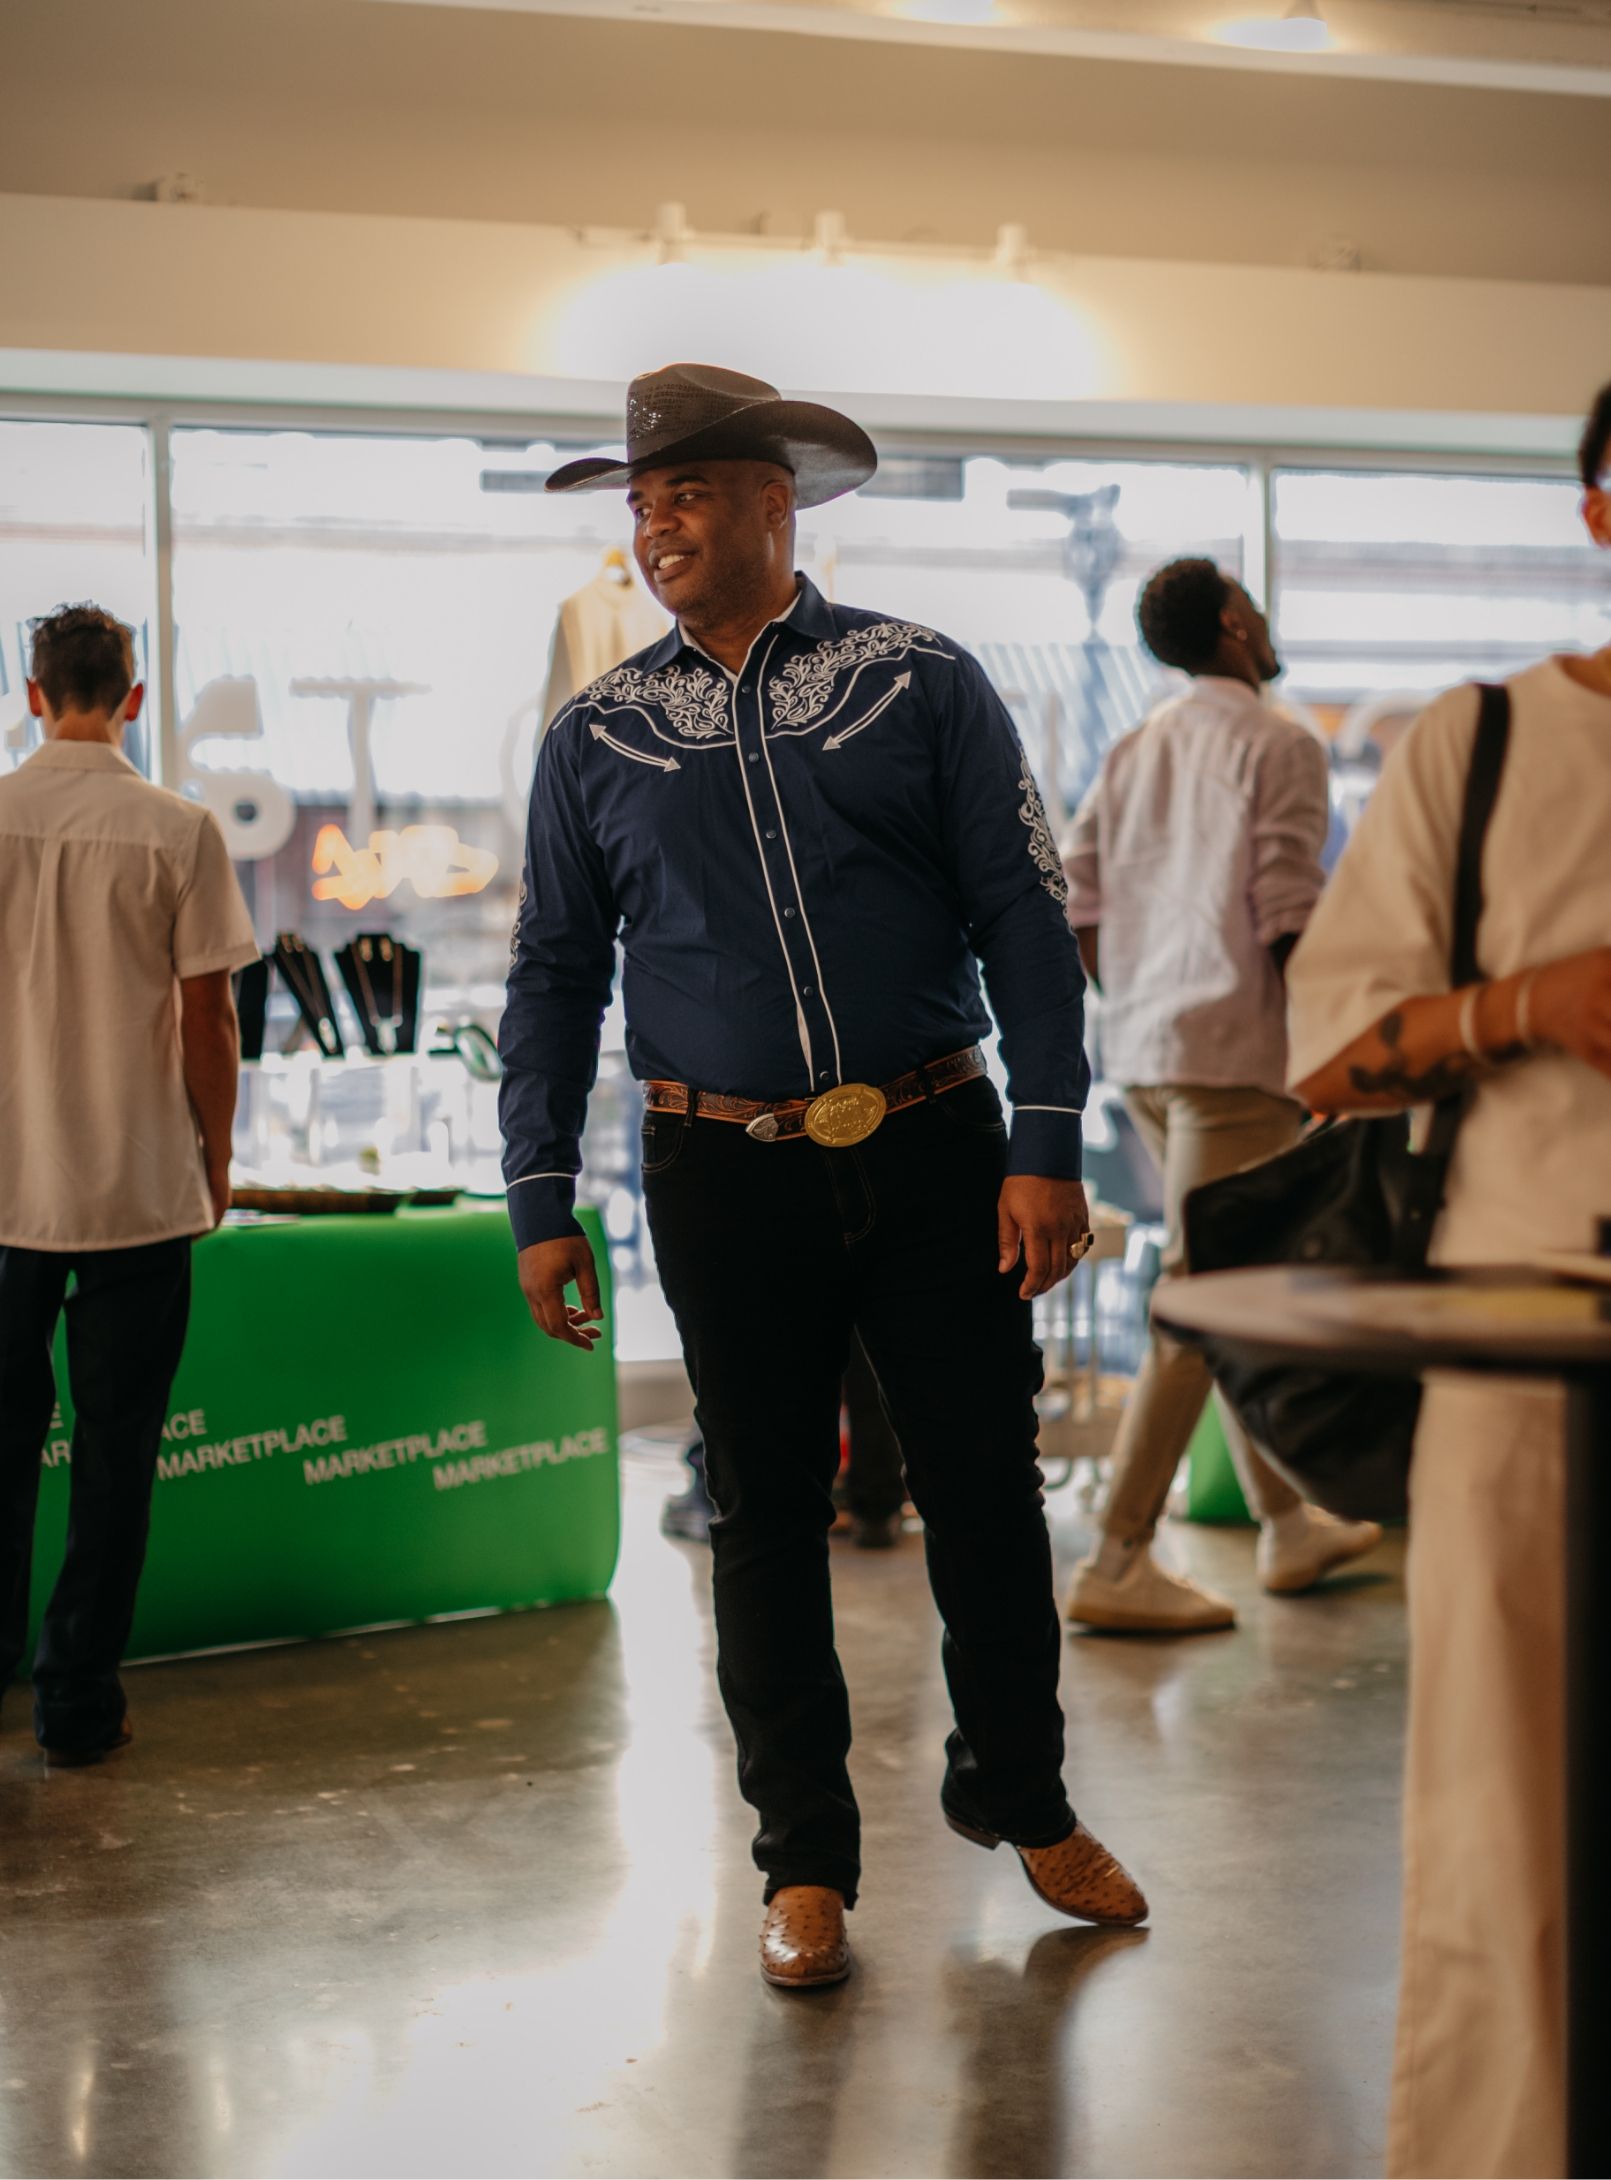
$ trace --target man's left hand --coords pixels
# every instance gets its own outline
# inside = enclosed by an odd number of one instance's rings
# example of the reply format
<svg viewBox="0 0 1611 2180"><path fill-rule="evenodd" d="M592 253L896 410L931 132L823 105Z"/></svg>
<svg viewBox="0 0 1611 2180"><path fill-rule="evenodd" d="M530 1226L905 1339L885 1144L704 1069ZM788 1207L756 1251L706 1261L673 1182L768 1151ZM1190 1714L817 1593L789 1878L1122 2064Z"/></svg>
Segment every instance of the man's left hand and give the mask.
<svg viewBox="0 0 1611 2180"><path fill-rule="evenodd" d="M1023 1258L1024 1278L1018 1293L1026 1301L1048 1292L1072 1272L1074 1244L1089 1230L1089 1212L1085 1192L1080 1182L1037 1176L1012 1176L1004 1183L998 1203L999 1269L1005 1275Z"/></svg>

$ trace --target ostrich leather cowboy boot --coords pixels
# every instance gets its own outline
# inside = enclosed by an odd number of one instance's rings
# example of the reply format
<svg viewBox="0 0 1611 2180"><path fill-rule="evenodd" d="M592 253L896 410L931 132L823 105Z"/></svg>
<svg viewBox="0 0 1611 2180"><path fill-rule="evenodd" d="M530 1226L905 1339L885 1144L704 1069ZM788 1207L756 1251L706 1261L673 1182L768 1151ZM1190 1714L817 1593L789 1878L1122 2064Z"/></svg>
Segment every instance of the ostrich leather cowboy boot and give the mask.
<svg viewBox="0 0 1611 2180"><path fill-rule="evenodd" d="M836 1984L849 1976L851 1964L842 1894L828 1887L798 1885L781 1888L767 1906L760 1937L761 1971L766 1982L781 1989L804 1989Z"/></svg>
<svg viewBox="0 0 1611 2180"><path fill-rule="evenodd" d="M1145 1897L1126 1869L1082 1823L1078 1823L1064 1839L1045 1848L1016 1848L1030 1886L1046 1904L1064 1915L1102 1925L1130 1927L1145 1921L1149 1911ZM999 1837L957 1819L947 1811L946 1820L953 1832L993 1851L1001 1842Z"/></svg>

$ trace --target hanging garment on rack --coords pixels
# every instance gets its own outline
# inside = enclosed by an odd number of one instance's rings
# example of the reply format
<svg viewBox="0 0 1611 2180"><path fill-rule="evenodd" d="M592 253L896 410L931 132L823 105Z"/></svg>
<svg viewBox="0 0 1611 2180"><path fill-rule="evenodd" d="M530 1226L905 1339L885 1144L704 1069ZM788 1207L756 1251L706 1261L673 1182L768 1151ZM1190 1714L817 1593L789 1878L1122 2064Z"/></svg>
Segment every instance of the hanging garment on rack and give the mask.
<svg viewBox="0 0 1611 2180"><path fill-rule="evenodd" d="M544 728L579 691L638 651L658 641L667 632L668 621L633 578L623 555L616 553L587 585L563 602L555 630L542 713Z"/></svg>

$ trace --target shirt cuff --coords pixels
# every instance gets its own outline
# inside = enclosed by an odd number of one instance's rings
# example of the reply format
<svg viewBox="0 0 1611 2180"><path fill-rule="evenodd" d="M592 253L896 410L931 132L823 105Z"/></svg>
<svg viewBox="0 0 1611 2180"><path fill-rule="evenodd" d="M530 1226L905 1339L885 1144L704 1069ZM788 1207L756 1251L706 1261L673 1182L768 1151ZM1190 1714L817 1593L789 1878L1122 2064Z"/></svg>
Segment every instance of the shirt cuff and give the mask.
<svg viewBox="0 0 1611 2180"><path fill-rule="evenodd" d="M1008 1175L1030 1175L1048 1178L1078 1180L1082 1175L1082 1116L1078 1111L1029 1106L1015 1108L1010 1135Z"/></svg>
<svg viewBox="0 0 1611 2180"><path fill-rule="evenodd" d="M508 1212L517 1250L555 1239L581 1234L582 1230L574 1216L575 1176L553 1173L508 1183L506 1198Z"/></svg>

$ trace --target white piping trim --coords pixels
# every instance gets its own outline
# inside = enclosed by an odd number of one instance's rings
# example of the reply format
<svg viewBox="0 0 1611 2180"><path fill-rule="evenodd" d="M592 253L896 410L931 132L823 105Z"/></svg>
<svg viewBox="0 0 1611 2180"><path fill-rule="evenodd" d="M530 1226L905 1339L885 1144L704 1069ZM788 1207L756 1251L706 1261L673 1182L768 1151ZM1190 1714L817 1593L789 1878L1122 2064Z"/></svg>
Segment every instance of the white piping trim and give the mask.
<svg viewBox="0 0 1611 2180"><path fill-rule="evenodd" d="M814 935L805 906L804 893L793 854L792 844L767 740L764 697L764 675L777 639L774 635L773 645L769 647L757 676L756 697L762 749L778 812L780 829L796 891L801 916L817 977L817 991L827 1017L833 1042L836 1080L844 1081L844 1071L836 1021L827 995Z"/></svg>
<svg viewBox="0 0 1611 2180"><path fill-rule="evenodd" d="M1030 1104L1022 1104L1013 1106L1016 1113L1036 1112L1051 1113L1076 1117L1083 1117L1084 1108L1067 1108L1048 1105Z"/></svg>
<svg viewBox="0 0 1611 2180"><path fill-rule="evenodd" d="M506 1183L506 1190L529 1182L552 1178L574 1180L579 1177L576 1173L568 1171L554 1171L523 1176L514 1181Z"/></svg>
<svg viewBox="0 0 1611 2180"><path fill-rule="evenodd" d="M748 782L748 760L741 743L738 710L738 684L735 678L732 687L730 706L734 733L734 747L764 883L796 1009L797 1028L808 1073L808 1088L816 1090L816 1075L812 1046L778 908L765 858L761 832ZM743 664L746 669L754 648L753 642ZM759 728L764 749L764 729Z"/></svg>

